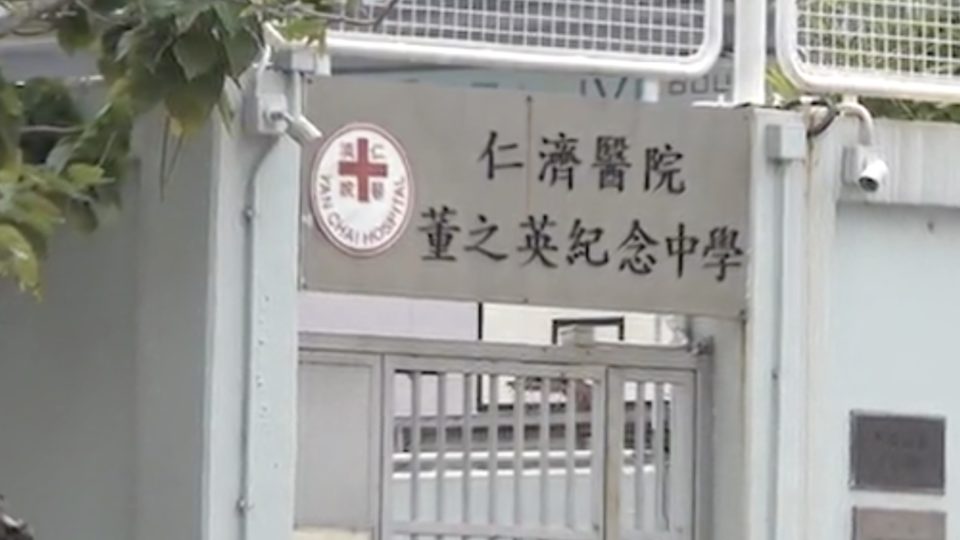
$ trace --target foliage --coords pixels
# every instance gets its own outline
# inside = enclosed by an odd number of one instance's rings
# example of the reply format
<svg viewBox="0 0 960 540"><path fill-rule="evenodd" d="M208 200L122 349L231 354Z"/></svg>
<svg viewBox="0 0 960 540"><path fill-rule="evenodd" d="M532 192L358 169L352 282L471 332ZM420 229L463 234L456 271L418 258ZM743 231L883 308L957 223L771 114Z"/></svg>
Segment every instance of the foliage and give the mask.
<svg viewBox="0 0 960 540"><path fill-rule="evenodd" d="M205 124L217 109L225 117L231 115L222 98L225 84L236 83L257 58L264 44L263 25L269 22L288 38L321 42L329 16L326 0L0 0L0 37L47 32L54 33L61 48L68 52L87 51L94 54L107 91L104 107L87 119L64 80L45 78L15 82L6 80L0 71L0 277L12 278L24 290L40 294L40 266L52 234L65 222L87 231L101 224L119 202L119 187L128 163L133 125L138 117L159 107L165 110L175 137L189 136Z"/></svg>

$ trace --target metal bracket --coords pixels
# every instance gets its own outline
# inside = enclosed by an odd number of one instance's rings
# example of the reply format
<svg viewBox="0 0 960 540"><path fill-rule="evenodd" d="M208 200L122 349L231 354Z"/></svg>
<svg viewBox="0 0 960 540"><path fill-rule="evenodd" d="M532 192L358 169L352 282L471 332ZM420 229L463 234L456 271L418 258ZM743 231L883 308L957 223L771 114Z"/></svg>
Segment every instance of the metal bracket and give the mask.
<svg viewBox="0 0 960 540"><path fill-rule="evenodd" d="M285 41L276 31L267 26L265 30L273 43L265 46L262 57L251 77L248 90L244 97L243 120L245 128L249 133L274 137L288 134L300 143L305 144L321 136L321 132L302 115L302 86L306 77L330 73L329 57L320 55L314 48Z"/></svg>
<svg viewBox="0 0 960 540"><path fill-rule="evenodd" d="M318 54L314 49L305 47L291 47L285 48L277 49L273 56L273 66L280 71L287 73L296 73L305 76L316 76L323 75L330 72L330 60L328 56Z"/></svg>
<svg viewBox="0 0 960 540"><path fill-rule="evenodd" d="M807 148L807 134L806 129L801 123L792 123L788 124L771 124L766 126L764 130L764 148L767 158L773 161L784 162L800 160L806 158Z"/></svg>

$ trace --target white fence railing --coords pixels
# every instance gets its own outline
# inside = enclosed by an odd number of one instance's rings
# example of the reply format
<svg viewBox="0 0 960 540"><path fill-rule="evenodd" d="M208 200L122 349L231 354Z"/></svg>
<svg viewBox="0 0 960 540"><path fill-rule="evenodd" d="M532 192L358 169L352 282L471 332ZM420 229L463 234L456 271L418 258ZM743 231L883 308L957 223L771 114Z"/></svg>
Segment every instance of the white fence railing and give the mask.
<svg viewBox="0 0 960 540"><path fill-rule="evenodd" d="M377 26L340 26L330 32L327 44L331 51L341 54L494 67L675 75L696 75L708 71L721 53L723 26L723 0L438 0L399 0L394 4L382 0L371 2L343 2L342 14L358 20L373 21L385 13L385 19Z"/></svg>
<svg viewBox="0 0 960 540"><path fill-rule="evenodd" d="M618 526L622 539L690 538L693 520L695 393L694 372L662 370L639 370L602 366L572 366L489 360L454 360L393 357L387 365L384 437L385 530L390 538L411 538L417 535L558 540L601 539L605 527ZM621 501L617 508L610 508L606 501Z"/></svg>
<svg viewBox="0 0 960 540"><path fill-rule="evenodd" d="M960 4L952 0L778 0L777 46L781 65L792 78L810 90L912 99L960 101Z"/></svg>

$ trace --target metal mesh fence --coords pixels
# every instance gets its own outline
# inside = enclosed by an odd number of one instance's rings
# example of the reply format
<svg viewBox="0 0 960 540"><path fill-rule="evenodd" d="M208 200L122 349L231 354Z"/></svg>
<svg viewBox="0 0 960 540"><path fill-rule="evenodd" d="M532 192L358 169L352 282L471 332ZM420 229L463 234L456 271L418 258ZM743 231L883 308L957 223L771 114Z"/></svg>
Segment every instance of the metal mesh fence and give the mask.
<svg viewBox="0 0 960 540"><path fill-rule="evenodd" d="M787 0L781 3L782 16L789 35L784 36L793 67L808 78L808 86L838 89L848 88L867 94L896 94L905 97L944 97L952 92L960 97L960 4L957 0Z"/></svg>
<svg viewBox="0 0 960 540"><path fill-rule="evenodd" d="M501 59L497 54L569 56L573 54L600 61L607 59L670 63L705 62L703 57L712 56L713 48L719 50L722 8L720 0L400 0L383 22L375 29L341 26L333 28L334 45L345 40L378 41L387 49L400 44L420 46L446 58L457 58L458 51L471 50L470 59L477 59L476 50L484 50L495 63ZM383 6L358 3L342 9L344 14L369 21Z"/></svg>

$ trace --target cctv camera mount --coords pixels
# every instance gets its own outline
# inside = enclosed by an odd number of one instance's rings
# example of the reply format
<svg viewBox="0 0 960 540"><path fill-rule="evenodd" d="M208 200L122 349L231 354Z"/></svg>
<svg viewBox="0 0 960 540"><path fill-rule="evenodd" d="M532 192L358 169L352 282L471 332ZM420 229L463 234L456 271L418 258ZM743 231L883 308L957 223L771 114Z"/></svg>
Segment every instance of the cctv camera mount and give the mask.
<svg viewBox="0 0 960 540"><path fill-rule="evenodd" d="M247 87L243 110L244 125L249 133L276 137L286 134L303 146L323 136L320 130L302 114L302 86L306 78L322 74L329 73L329 57L320 54L308 44L288 42L269 24L264 29L268 39ZM294 80L288 80L291 75Z"/></svg>
<svg viewBox="0 0 960 540"><path fill-rule="evenodd" d="M860 121L859 142L855 145L844 148L842 168L842 180L845 185L853 186L860 191L868 194L877 193L886 182L889 175L889 168L876 150L874 144L875 123L872 116L868 109L858 102L848 99L838 104L838 109L841 114L857 117Z"/></svg>
<svg viewBox="0 0 960 540"><path fill-rule="evenodd" d="M842 177L844 184L852 186L866 193L876 193L888 179L889 170L886 164L872 148L861 144L844 148Z"/></svg>

